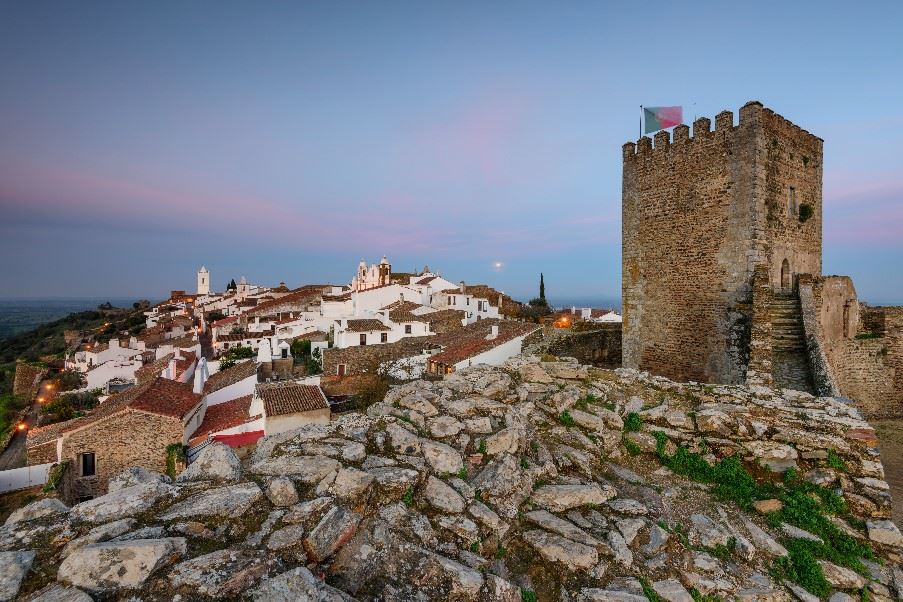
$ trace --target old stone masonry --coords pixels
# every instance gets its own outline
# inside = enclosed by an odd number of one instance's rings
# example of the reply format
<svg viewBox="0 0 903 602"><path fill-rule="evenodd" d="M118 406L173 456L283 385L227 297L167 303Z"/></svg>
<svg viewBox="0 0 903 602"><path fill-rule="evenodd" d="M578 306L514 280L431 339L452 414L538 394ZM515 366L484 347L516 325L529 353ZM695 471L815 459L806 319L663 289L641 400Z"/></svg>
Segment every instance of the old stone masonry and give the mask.
<svg viewBox="0 0 903 602"><path fill-rule="evenodd" d="M684 385L633 370L601 370L567 360L549 361L520 356L499 367L478 366L461 370L441 381L417 381L395 388L365 413L344 414L327 425L313 425L262 439L251 457L241 463L230 448L214 443L176 480L137 467L111 479L108 495L69 507L51 496L15 511L0 531L0 600L459 600L482 601L559 600L585 601L802 600L899 600L903 594L903 536L888 518L891 506L873 431L856 410L839 399L764 387Z"/></svg>

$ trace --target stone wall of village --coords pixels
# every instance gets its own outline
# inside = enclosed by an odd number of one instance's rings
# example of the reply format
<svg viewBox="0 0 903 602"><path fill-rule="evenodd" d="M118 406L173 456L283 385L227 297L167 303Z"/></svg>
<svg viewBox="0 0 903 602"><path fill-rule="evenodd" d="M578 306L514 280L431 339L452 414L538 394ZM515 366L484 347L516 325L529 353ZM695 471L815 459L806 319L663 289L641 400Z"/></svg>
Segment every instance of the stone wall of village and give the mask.
<svg viewBox="0 0 903 602"><path fill-rule="evenodd" d="M622 348L621 323L611 324L591 324L592 329L574 332L558 333L556 338L550 342L547 348L548 353L561 357L572 357L585 364L606 368L617 368L621 366Z"/></svg>
<svg viewBox="0 0 903 602"><path fill-rule="evenodd" d="M422 350L430 346L430 337L408 337L393 343L363 346L355 346L344 348L329 348L322 352L323 374L327 376L337 375L339 365L345 365L345 374L352 374L375 371L381 364L420 354Z"/></svg>
<svg viewBox="0 0 903 602"><path fill-rule="evenodd" d="M94 423L87 428L65 435L62 448L62 460L71 462L66 472L63 498L70 502L86 497L95 497L107 493L107 482L113 476L131 467L138 466L163 473L166 473L166 446L182 441L183 429L181 420L128 409L109 418ZM95 452L95 476L80 477L79 454Z"/></svg>
<svg viewBox="0 0 903 602"><path fill-rule="evenodd" d="M847 276L831 276L822 278L802 277L799 284L810 361L818 390L823 394L839 394L854 400L869 418L903 417L903 308L867 308L861 311L852 282Z"/></svg>
<svg viewBox="0 0 903 602"><path fill-rule="evenodd" d="M749 359L752 304L752 276L756 265L767 265L771 286L780 286L781 266L786 258L792 273L820 273L822 141L754 101L741 108L738 127L733 125L733 113L725 111L716 116L714 131L708 118L695 120L692 138L688 126L675 127L673 142L666 130L656 134L654 147L649 137L623 146L623 208L622 277L624 366L646 369L679 380L735 383L744 382ZM805 202L813 212L805 222L799 219L798 207Z"/></svg>
<svg viewBox="0 0 903 602"><path fill-rule="evenodd" d="M38 391L41 377L46 373L46 369L42 367L29 364L24 362L18 361L16 365L13 388L13 395L31 398L36 396Z"/></svg>

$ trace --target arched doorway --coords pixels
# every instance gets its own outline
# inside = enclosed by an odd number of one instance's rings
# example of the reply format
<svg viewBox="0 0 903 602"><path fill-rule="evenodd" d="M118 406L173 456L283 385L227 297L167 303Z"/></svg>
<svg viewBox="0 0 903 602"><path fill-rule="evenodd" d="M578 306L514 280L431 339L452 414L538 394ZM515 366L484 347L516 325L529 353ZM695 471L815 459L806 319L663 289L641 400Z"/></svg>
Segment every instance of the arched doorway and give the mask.
<svg viewBox="0 0 903 602"><path fill-rule="evenodd" d="M791 289L791 274L790 270L789 261L785 258L782 263L781 270L781 282L780 284L782 289Z"/></svg>

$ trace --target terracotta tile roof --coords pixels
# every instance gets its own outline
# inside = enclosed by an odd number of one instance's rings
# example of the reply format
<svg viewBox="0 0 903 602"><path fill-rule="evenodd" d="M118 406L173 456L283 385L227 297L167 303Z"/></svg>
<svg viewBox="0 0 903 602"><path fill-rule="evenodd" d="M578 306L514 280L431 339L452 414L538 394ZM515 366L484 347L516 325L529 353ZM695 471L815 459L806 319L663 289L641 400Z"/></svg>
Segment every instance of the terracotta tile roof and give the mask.
<svg viewBox="0 0 903 602"><path fill-rule="evenodd" d="M266 416L277 416L324 409L328 409L329 405L322 391L318 386L310 385L304 385L292 382L282 382L284 383L263 384L257 385L256 395L263 400Z"/></svg>
<svg viewBox="0 0 903 602"><path fill-rule="evenodd" d="M437 276L428 276L417 281L416 284L420 285L424 285L428 284L437 278Z"/></svg>
<svg viewBox="0 0 903 602"><path fill-rule="evenodd" d="M251 405L252 395L248 395L222 403L209 406L207 406L204 419L190 439L189 445L194 446L206 439L208 435L258 419L260 416L250 417L248 413Z"/></svg>
<svg viewBox="0 0 903 602"><path fill-rule="evenodd" d="M400 311L407 311L409 312L422 306L421 304L411 301L399 300L392 303L381 308L381 310Z"/></svg>
<svg viewBox="0 0 903 602"><path fill-rule="evenodd" d="M476 298L482 298L487 300L492 307L499 307L499 297L501 294L502 300L502 305L499 309L500 313L504 315L518 315L522 304L514 300L509 296L485 284L476 284L474 285L465 285L465 293L472 295Z"/></svg>
<svg viewBox="0 0 903 602"><path fill-rule="evenodd" d="M297 340L304 341L302 340L320 341L324 341L328 339L328 333L321 331L318 330L302 334L295 337L291 340Z"/></svg>
<svg viewBox="0 0 903 602"><path fill-rule="evenodd" d="M418 318L431 324L454 319L463 320L464 318L465 312L461 310L446 309L420 315Z"/></svg>
<svg viewBox="0 0 903 602"><path fill-rule="evenodd" d="M323 290L328 287L321 285L308 285L299 288L288 294L280 297L260 304L248 313L253 315L287 303L298 303L299 305L317 300L322 294Z"/></svg>
<svg viewBox="0 0 903 602"><path fill-rule="evenodd" d="M229 316L213 322L208 325L213 328L229 324L238 320L239 316Z"/></svg>
<svg viewBox="0 0 903 602"><path fill-rule="evenodd" d="M253 332L246 332L238 334L222 334L216 336L216 342L223 342L242 341L252 339L261 339L271 337L275 334L273 330L267 330L269 331Z"/></svg>
<svg viewBox="0 0 903 602"><path fill-rule="evenodd" d="M348 319L347 324L346 331L353 332L386 331L392 330L378 319Z"/></svg>
<svg viewBox="0 0 903 602"><path fill-rule="evenodd" d="M192 331L191 333L172 339L162 341L160 345L171 345L177 348L188 348L196 346L199 342Z"/></svg>
<svg viewBox="0 0 903 602"><path fill-rule="evenodd" d="M181 383L163 378L158 378L151 382L150 386L129 401L127 405L132 408L152 413L181 419L201 401L201 395L192 392L192 385L188 383Z"/></svg>
<svg viewBox="0 0 903 602"><path fill-rule="evenodd" d="M32 447L55 440L65 433L90 425L127 408L132 408L156 414L180 419L200 401L200 395L192 394L191 385L159 377L112 395L94 409L84 416L67 421L30 430L27 436L27 447Z"/></svg>
<svg viewBox="0 0 903 602"><path fill-rule="evenodd" d="M248 378L257 373L256 363L250 359L239 363L231 367L211 375L205 383L203 391L205 394L209 394Z"/></svg>
<svg viewBox="0 0 903 602"><path fill-rule="evenodd" d="M541 325L505 320L483 320L449 334L459 336L448 336L444 339L449 341L441 352L429 358L430 362L452 365L485 352L518 337L527 335L540 329ZM493 325L499 326L498 335L492 339L487 339Z"/></svg>
<svg viewBox="0 0 903 602"><path fill-rule="evenodd" d="M197 358L193 355L188 355L188 356L176 359L176 373L175 378L179 379L197 362Z"/></svg>
<svg viewBox="0 0 903 602"><path fill-rule="evenodd" d="M139 384L149 381L159 376L166 368L170 360L174 357L174 353L168 353L152 363L141 367L134 373Z"/></svg>

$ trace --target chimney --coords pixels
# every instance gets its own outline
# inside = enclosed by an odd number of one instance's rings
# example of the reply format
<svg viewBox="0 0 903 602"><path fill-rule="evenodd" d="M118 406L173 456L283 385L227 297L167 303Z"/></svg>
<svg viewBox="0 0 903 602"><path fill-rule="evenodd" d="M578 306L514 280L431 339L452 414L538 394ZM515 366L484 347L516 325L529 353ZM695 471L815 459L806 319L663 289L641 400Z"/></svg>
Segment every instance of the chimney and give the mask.
<svg viewBox="0 0 903 602"><path fill-rule="evenodd" d="M466 289L465 281L461 280L463 281L460 281L460 291L463 295L465 293Z"/></svg>
<svg viewBox="0 0 903 602"><path fill-rule="evenodd" d="M176 362L175 357L169 361L166 369L164 370L163 377L171 380L175 380L176 376Z"/></svg>
<svg viewBox="0 0 903 602"><path fill-rule="evenodd" d="M494 323L491 327L490 335L486 338L490 340L498 337L498 325Z"/></svg>
<svg viewBox="0 0 903 602"><path fill-rule="evenodd" d="M571 313L572 315L576 314L576 307L574 306L572 306Z"/></svg>
<svg viewBox="0 0 903 602"><path fill-rule="evenodd" d="M204 385L204 376L202 366L199 364L196 368L194 374L193 389L193 393L198 394L202 394Z"/></svg>
<svg viewBox="0 0 903 602"><path fill-rule="evenodd" d="M499 294L498 301L498 308L501 310L503 302L503 295L501 294Z"/></svg>

